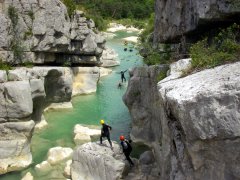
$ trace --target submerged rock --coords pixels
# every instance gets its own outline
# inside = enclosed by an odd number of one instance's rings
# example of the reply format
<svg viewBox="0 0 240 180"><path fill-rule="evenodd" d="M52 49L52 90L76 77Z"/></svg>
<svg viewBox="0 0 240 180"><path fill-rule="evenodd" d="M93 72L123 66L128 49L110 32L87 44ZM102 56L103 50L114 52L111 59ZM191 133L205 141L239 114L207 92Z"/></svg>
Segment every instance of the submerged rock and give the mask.
<svg viewBox="0 0 240 180"><path fill-rule="evenodd" d="M27 174L20 180L33 180L34 179L31 173L29 172L25 173Z"/></svg>
<svg viewBox="0 0 240 180"><path fill-rule="evenodd" d="M73 156L73 161L71 167L71 172L72 180L88 179L89 180L116 180L121 179L124 173L125 169L124 157L122 153L121 155L122 150L121 150L119 145L115 142L113 142L113 146L114 148L115 149L111 150L107 141L104 141L102 146L101 147L98 143L94 142L87 143L80 146L74 151Z"/></svg>
<svg viewBox="0 0 240 180"><path fill-rule="evenodd" d="M111 69L100 67L100 77L106 76L112 73L112 69Z"/></svg>
<svg viewBox="0 0 240 180"><path fill-rule="evenodd" d="M52 103L44 110L45 112L50 110L54 110L59 109L57 110L62 109L72 109L73 107L71 102L65 102L61 103Z"/></svg>
<svg viewBox="0 0 240 180"><path fill-rule="evenodd" d="M48 154L47 162L48 162L52 165L58 164L58 163L67 159L70 158L73 152L74 151L70 148L56 147L49 149Z"/></svg>
<svg viewBox="0 0 240 180"><path fill-rule="evenodd" d="M49 162L48 161L45 161L41 162L42 163L36 165L35 168L36 171L38 175L41 175L46 174L51 171L52 171L52 168Z"/></svg>
<svg viewBox="0 0 240 180"><path fill-rule="evenodd" d="M144 81L139 78L139 70L135 70L130 80L128 89L125 96L125 100L130 110L133 121L132 138L145 142L149 142L150 147L152 147L160 175L160 179L201 179L205 180L226 179L238 179L240 164L238 160L240 150L239 148L240 110L239 106L240 98L240 62L224 65L212 69L208 69L188 76L167 81L164 79L158 83L158 89L153 83L152 88L148 89L149 85L148 81ZM142 93L137 98L133 98L133 93L137 91ZM145 97L156 96L154 101L150 99L146 102ZM143 128L145 132L144 136L140 133ZM153 128L150 132L148 127ZM145 107L153 107L148 109Z"/></svg>

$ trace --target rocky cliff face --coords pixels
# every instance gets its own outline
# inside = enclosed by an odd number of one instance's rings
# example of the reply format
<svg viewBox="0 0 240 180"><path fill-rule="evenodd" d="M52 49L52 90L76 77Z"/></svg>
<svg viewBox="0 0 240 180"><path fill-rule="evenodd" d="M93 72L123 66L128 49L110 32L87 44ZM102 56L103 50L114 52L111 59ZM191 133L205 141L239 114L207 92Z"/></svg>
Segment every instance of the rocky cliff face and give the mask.
<svg viewBox="0 0 240 180"><path fill-rule="evenodd" d="M77 11L71 19L69 17L65 5L59 0L52 0L48 1L42 0L37 1L33 0L28 1L12 0L4 0L0 2L0 21L1 25L0 30L0 56L2 60L17 64L25 62L32 62L35 64L79 64L84 64L95 65L99 64L99 59L103 49L105 41L103 37L93 32L95 26L92 20L88 20L84 15L83 12Z"/></svg>
<svg viewBox="0 0 240 180"><path fill-rule="evenodd" d="M76 67L72 68L66 67L35 67L31 68L18 68L14 70L7 71L0 71L0 145L0 175L11 171L18 170L28 166L32 162L32 158L30 148L30 142L35 124L45 118L42 115L44 109L52 104L70 102L72 95L91 93L96 91L96 86L100 76L100 68L96 67Z"/></svg>
<svg viewBox="0 0 240 180"><path fill-rule="evenodd" d="M191 38L192 38L191 34L195 32L194 37L197 34L202 34L199 32L206 32L215 27L220 27L230 23L239 20L240 10L240 4L238 0L200 0L202 1L194 0L185 0L181 1L167 0L156 0L155 12L156 14L154 36L154 42L170 42L179 41L182 35L186 35Z"/></svg>
<svg viewBox="0 0 240 180"><path fill-rule="evenodd" d="M71 74L68 75L69 70L66 68L36 68L31 69L23 68L9 71L7 75L6 71L1 71L0 98L0 135L1 133L0 142L1 146L0 151L0 175L10 171L19 170L29 165L32 161L32 157L30 149L30 143L35 123L41 120L42 112L47 105L52 102L61 102L70 101L71 97L72 87L71 81L72 79Z"/></svg>
<svg viewBox="0 0 240 180"><path fill-rule="evenodd" d="M167 80L163 80L158 83L158 90L153 94L151 89L156 89L156 85L151 86L145 85L139 85L144 82L135 79L142 77L138 75L138 69L135 70L129 84L129 89L124 97L131 100L124 101L129 108L133 119L133 127L132 136L137 139L140 139L152 147L155 157L158 163L161 179L197 179L201 180L228 179L238 179L240 165L239 161L240 155L239 146L240 102L240 72L239 74L240 63L238 63L220 66L216 68L207 70L181 78L175 74L174 77L169 76ZM146 96L154 95L158 94L159 103L144 101L144 97L134 98L129 91L132 85L145 87L139 92L145 92ZM157 132L155 136L149 143L149 138L141 137L141 134L135 133L134 127L140 127L149 133L148 137L154 132ZM156 106L153 111L149 111L147 118L142 118L143 110L144 106L149 107ZM151 126L146 125L146 119L150 122ZM157 118L155 115L158 108ZM144 71L150 71L150 68ZM152 130L148 127L154 127Z"/></svg>
<svg viewBox="0 0 240 180"><path fill-rule="evenodd" d="M121 152L121 148L118 143L117 143L113 141L113 144L114 150L111 150L107 141L104 141L102 146L101 146L97 143L87 143L80 146L74 151L73 156L71 168L71 178L74 180L86 179L91 180L117 180L122 179L123 174L126 169L124 161L124 156Z"/></svg>
<svg viewBox="0 0 240 180"><path fill-rule="evenodd" d="M160 113L159 108L160 104L159 97L157 90L157 78L158 74L162 71L166 71L168 67L166 66L152 66L148 68L144 67L134 68L130 73L130 79L129 83L128 88L123 98L123 100L128 107L132 118L132 124L133 124L131 132L131 138L136 142L144 142L150 144L160 138L159 134L160 124L155 124L154 121L160 121Z"/></svg>

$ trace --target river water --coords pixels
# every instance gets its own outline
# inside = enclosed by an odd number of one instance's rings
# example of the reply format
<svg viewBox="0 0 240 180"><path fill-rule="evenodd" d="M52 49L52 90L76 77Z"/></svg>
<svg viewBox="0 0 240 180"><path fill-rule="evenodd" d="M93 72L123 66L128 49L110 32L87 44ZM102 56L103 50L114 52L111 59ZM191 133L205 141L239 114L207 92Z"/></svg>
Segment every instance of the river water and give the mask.
<svg viewBox="0 0 240 180"><path fill-rule="evenodd" d="M74 97L72 101L73 105L73 109L69 110L53 111L45 113L45 117L48 123L48 127L34 134L31 145L33 157L33 164L27 169L21 172L8 173L8 175L0 176L0 180L20 180L25 173L29 171L33 174L35 179L46 179L46 178L36 175L34 171L34 166L42 161L46 160L48 149L58 146L75 148L73 140L73 129L76 124L81 124L100 128L99 119L104 119L106 123L110 124L113 129L111 132L111 139L117 141L120 134L128 135L130 131L130 116L128 110L122 101L122 97L125 92L127 87L127 82L121 89L117 89L117 85L120 80L120 75L116 72L138 66L142 66L142 59L135 48L132 52L123 50L125 46L124 46L122 38L135 35L137 33L129 33L120 31L116 33L117 36L107 42L107 46L113 49L118 53L121 64L113 68L112 67L113 73L103 78L98 82L97 92L89 95L83 95ZM129 79L128 71L127 73L125 73L127 80Z"/></svg>

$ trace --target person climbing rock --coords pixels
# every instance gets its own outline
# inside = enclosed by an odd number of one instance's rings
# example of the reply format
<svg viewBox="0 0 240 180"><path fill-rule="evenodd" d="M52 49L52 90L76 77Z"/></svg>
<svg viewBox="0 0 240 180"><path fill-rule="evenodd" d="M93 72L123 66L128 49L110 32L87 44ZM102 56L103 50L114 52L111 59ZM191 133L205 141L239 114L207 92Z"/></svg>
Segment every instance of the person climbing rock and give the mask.
<svg viewBox="0 0 240 180"><path fill-rule="evenodd" d="M102 138L105 137L107 138L110 145L111 149L113 149L112 143L110 139L110 130L112 130L112 127L106 124L105 124L104 120L100 120L100 124L102 125L100 139L100 144L102 144Z"/></svg>
<svg viewBox="0 0 240 180"><path fill-rule="evenodd" d="M121 80L123 84L123 79L126 83L126 79L124 74L127 70L123 71L120 71L119 74L121 74Z"/></svg>
<svg viewBox="0 0 240 180"><path fill-rule="evenodd" d="M134 164L130 157L131 151L132 153L132 148L130 144L131 142L131 140L128 141L122 134L120 137L120 139L121 143L120 143L122 147L123 152L126 158L130 164L130 166L134 166Z"/></svg>

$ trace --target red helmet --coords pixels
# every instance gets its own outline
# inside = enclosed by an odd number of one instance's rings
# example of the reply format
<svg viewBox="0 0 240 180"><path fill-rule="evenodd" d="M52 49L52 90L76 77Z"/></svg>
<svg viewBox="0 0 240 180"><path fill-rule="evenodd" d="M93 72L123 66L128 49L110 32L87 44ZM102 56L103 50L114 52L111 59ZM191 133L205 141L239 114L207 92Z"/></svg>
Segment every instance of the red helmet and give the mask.
<svg viewBox="0 0 240 180"><path fill-rule="evenodd" d="M122 135L120 137L121 142L122 141L126 138Z"/></svg>

